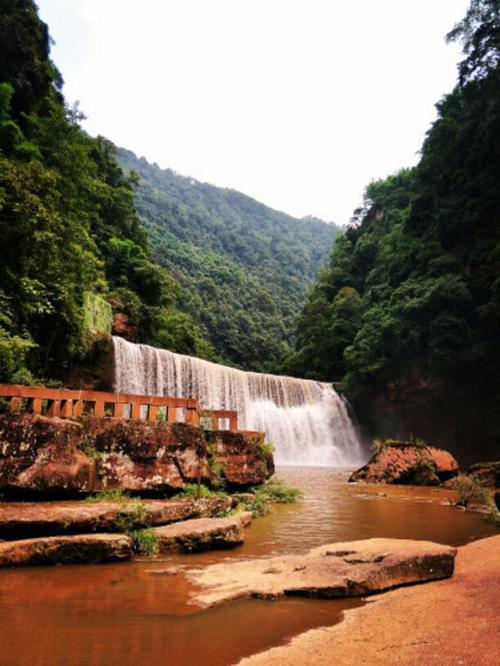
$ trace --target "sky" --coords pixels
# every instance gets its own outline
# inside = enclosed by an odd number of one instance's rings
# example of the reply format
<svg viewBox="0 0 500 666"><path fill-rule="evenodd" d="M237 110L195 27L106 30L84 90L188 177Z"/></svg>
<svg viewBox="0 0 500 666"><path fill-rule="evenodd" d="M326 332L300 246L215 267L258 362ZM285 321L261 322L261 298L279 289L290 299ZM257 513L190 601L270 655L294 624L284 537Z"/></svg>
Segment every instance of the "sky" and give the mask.
<svg viewBox="0 0 500 666"><path fill-rule="evenodd" d="M70 105L77 101L87 117L83 124L91 135L100 134L158 165L212 184L237 189L274 208L298 217L312 215L344 225L361 201L366 184L416 162L426 132L436 116L435 103L455 85L460 46L445 43L445 35L465 14L469 0L250 0L36 0L53 39L52 57L65 79L64 93Z"/></svg>

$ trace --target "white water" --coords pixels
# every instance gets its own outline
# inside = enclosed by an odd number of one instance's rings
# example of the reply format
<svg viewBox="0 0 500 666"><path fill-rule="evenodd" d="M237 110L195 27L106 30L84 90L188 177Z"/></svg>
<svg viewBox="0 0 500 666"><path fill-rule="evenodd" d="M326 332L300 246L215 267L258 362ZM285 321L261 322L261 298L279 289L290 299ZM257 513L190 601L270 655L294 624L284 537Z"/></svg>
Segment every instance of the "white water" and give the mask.
<svg viewBox="0 0 500 666"><path fill-rule="evenodd" d="M115 390L121 392L197 399L204 409L230 409L238 411L238 428L245 430L263 431L276 449L275 458L277 463L325 466L346 466L359 464L364 458L359 440L343 401L329 384L314 381L260 373L246 372L200 359L144 345L130 343L119 337L114 337Z"/></svg>

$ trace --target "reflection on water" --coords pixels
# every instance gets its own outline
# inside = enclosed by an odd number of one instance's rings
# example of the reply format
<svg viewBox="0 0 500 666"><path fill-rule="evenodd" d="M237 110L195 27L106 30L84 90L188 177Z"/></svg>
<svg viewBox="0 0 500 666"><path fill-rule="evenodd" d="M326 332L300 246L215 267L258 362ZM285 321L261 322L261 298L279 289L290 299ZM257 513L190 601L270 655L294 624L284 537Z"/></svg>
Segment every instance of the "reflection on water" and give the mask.
<svg viewBox="0 0 500 666"><path fill-rule="evenodd" d="M257 521L246 533L247 539L244 546L233 551L171 557L160 563L148 561L91 566L84 565L0 571L0 666L134 666L138 664L180 666L220 666L233 663L243 656L264 649L308 628L336 623L344 609L362 603L358 600L321 601L293 599L278 602L248 601L206 611L189 604L191 590L182 574L160 576L152 571L173 565L201 566L226 559L303 551L331 541L362 539L377 536L426 539L457 545L494 533L495 529L480 516L455 510L446 503L450 493L437 489L347 485L346 474L332 469L313 469L281 468L277 474L289 483L303 488L306 496L300 505L277 507L273 514Z"/></svg>

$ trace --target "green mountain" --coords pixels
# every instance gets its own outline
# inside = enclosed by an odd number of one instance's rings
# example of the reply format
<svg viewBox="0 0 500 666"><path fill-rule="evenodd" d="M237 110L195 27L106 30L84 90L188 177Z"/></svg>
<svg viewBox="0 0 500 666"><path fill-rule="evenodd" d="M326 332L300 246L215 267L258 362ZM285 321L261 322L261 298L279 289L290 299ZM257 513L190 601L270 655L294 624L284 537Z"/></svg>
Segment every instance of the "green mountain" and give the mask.
<svg viewBox="0 0 500 666"><path fill-rule="evenodd" d="M426 136L419 164L368 186L363 207L356 211L352 226L337 240L329 266L316 282L298 324L296 349L285 365L291 373L341 382L365 424L374 434L420 436L460 452L497 456L500 449L500 218L500 7L499 0L473 0L465 19L448 36L462 41L465 59L459 64L459 84L437 104L438 118Z"/></svg>
<svg viewBox="0 0 500 666"><path fill-rule="evenodd" d="M319 267L326 264L338 227L313 218L297 219L272 209L236 191L217 187L181 176L169 169L163 170L126 150L120 149L118 154L120 163L126 172L133 171L140 177L135 196L135 204L141 222L148 233L150 249L156 261L178 280L183 290L179 305L198 325L202 336L209 340L215 352L210 357L253 370L276 369L278 362L289 349L295 320L305 301L307 290Z"/></svg>

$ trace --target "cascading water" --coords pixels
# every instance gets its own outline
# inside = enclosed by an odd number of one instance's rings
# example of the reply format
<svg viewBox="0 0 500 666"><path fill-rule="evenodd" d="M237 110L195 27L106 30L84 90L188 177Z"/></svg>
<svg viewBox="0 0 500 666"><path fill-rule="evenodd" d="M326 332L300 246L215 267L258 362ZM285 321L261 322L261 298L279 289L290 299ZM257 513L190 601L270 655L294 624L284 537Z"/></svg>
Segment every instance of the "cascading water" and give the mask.
<svg viewBox="0 0 500 666"><path fill-rule="evenodd" d="M121 392L197 399L204 408L238 410L239 429L263 431L276 448L275 459L278 464L325 465L341 466L358 465L364 458L362 448L343 401L329 384L314 381L260 373L247 372L145 345L131 343L114 336L115 390Z"/></svg>

